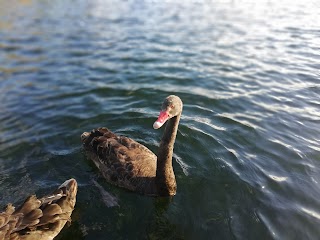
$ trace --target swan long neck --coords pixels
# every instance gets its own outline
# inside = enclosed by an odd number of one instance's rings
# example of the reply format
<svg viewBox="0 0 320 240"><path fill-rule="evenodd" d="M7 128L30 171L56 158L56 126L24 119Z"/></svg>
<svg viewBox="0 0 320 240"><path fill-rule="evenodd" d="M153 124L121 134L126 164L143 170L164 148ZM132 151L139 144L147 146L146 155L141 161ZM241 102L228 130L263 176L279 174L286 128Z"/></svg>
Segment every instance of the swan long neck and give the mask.
<svg viewBox="0 0 320 240"><path fill-rule="evenodd" d="M160 196L170 196L175 195L176 191L176 182L174 173L172 165L172 160L173 150L181 114L180 114L168 120L165 129L164 133L162 137L158 153L157 161L156 180L157 189Z"/></svg>

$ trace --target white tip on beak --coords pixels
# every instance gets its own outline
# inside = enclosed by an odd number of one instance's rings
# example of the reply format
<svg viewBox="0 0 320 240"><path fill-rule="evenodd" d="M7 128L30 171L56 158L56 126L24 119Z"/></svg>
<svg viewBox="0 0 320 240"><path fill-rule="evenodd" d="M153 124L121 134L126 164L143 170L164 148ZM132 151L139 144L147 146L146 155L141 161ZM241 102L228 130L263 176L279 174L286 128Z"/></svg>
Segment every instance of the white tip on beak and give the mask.
<svg viewBox="0 0 320 240"><path fill-rule="evenodd" d="M155 129L158 129L164 124L158 121L155 121L153 125L154 130Z"/></svg>

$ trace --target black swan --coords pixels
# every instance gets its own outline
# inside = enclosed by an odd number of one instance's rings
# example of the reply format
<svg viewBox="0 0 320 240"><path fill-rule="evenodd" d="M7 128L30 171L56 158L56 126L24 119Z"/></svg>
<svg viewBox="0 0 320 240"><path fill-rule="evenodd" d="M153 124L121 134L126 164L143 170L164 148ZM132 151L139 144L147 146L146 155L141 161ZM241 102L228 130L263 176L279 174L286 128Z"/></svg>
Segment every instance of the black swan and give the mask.
<svg viewBox="0 0 320 240"><path fill-rule="evenodd" d="M93 161L107 181L116 185L145 195L154 196L172 196L176 194L176 182L172 164L173 149L175 140L182 111L183 104L181 100L178 96L170 95L163 102L160 114L158 118L153 125L154 129L158 129L166 122L167 122L159 148L157 156L146 147L139 143L125 136L118 136L106 128L101 128L95 129L90 132L84 132L81 136L81 138L87 157Z"/></svg>
<svg viewBox="0 0 320 240"><path fill-rule="evenodd" d="M29 196L20 207L16 209L12 204L8 204L4 212L0 212L0 239L29 240L51 240L59 233L66 223L67 221L71 221L70 217L75 205L77 190L77 183L75 179L70 179L66 181L50 195L38 199L35 195Z"/></svg>

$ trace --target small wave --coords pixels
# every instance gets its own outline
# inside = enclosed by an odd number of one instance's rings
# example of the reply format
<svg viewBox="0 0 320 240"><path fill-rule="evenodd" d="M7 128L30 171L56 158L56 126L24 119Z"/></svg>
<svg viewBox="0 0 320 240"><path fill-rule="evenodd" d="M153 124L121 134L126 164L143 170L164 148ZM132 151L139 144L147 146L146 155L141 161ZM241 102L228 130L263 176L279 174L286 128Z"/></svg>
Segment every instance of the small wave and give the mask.
<svg viewBox="0 0 320 240"><path fill-rule="evenodd" d="M320 213L317 212L303 207L301 207L301 210L311 216L318 219L319 221L320 219Z"/></svg>
<svg viewBox="0 0 320 240"><path fill-rule="evenodd" d="M119 206L118 202L119 200L114 196L105 190L104 189L99 183L92 179L93 184L99 189L102 199L102 200L107 207L112 207Z"/></svg>
<svg viewBox="0 0 320 240"><path fill-rule="evenodd" d="M76 152L79 152L81 148L80 146L76 147L68 149L54 150L56 149L48 150L50 154L56 155L59 156L64 156L69 155Z"/></svg>
<svg viewBox="0 0 320 240"><path fill-rule="evenodd" d="M289 177L285 177L270 175L268 175L270 178L278 182L282 182L287 180L288 178Z"/></svg>
<svg viewBox="0 0 320 240"><path fill-rule="evenodd" d="M225 131L226 129L226 128L213 124L211 119L204 117L195 116L193 117L187 116L182 117L187 120L192 120L192 121L205 124L209 126L213 129L220 131Z"/></svg>
<svg viewBox="0 0 320 240"><path fill-rule="evenodd" d="M183 171L186 176L189 176L189 169L191 168L186 162L182 160L183 159L176 154L173 154L173 156L176 160L178 164L179 164Z"/></svg>

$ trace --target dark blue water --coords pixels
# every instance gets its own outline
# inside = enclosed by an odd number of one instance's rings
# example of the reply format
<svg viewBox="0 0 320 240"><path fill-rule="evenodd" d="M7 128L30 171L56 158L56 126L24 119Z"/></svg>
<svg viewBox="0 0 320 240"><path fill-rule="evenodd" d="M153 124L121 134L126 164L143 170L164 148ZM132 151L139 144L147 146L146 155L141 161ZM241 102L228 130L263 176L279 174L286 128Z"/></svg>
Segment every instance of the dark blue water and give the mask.
<svg viewBox="0 0 320 240"><path fill-rule="evenodd" d="M20 203L27 195L48 193L67 178L74 177L79 181L79 191L71 226L63 230L58 239L268 239L320 239L320 129L320 46L319 3L315 1L269 1L256 3L252 1L44 1L20 0L0 2L0 206L9 202ZM184 102L184 110L175 146L173 163L178 185L177 195L171 200L144 197L110 185L100 177L94 165L85 158L81 149L80 136L82 132L102 126L135 139L156 152L163 129L153 131L152 124L158 115L163 98L170 94L179 95ZM119 206L107 207L100 189L92 179L115 197Z"/></svg>

